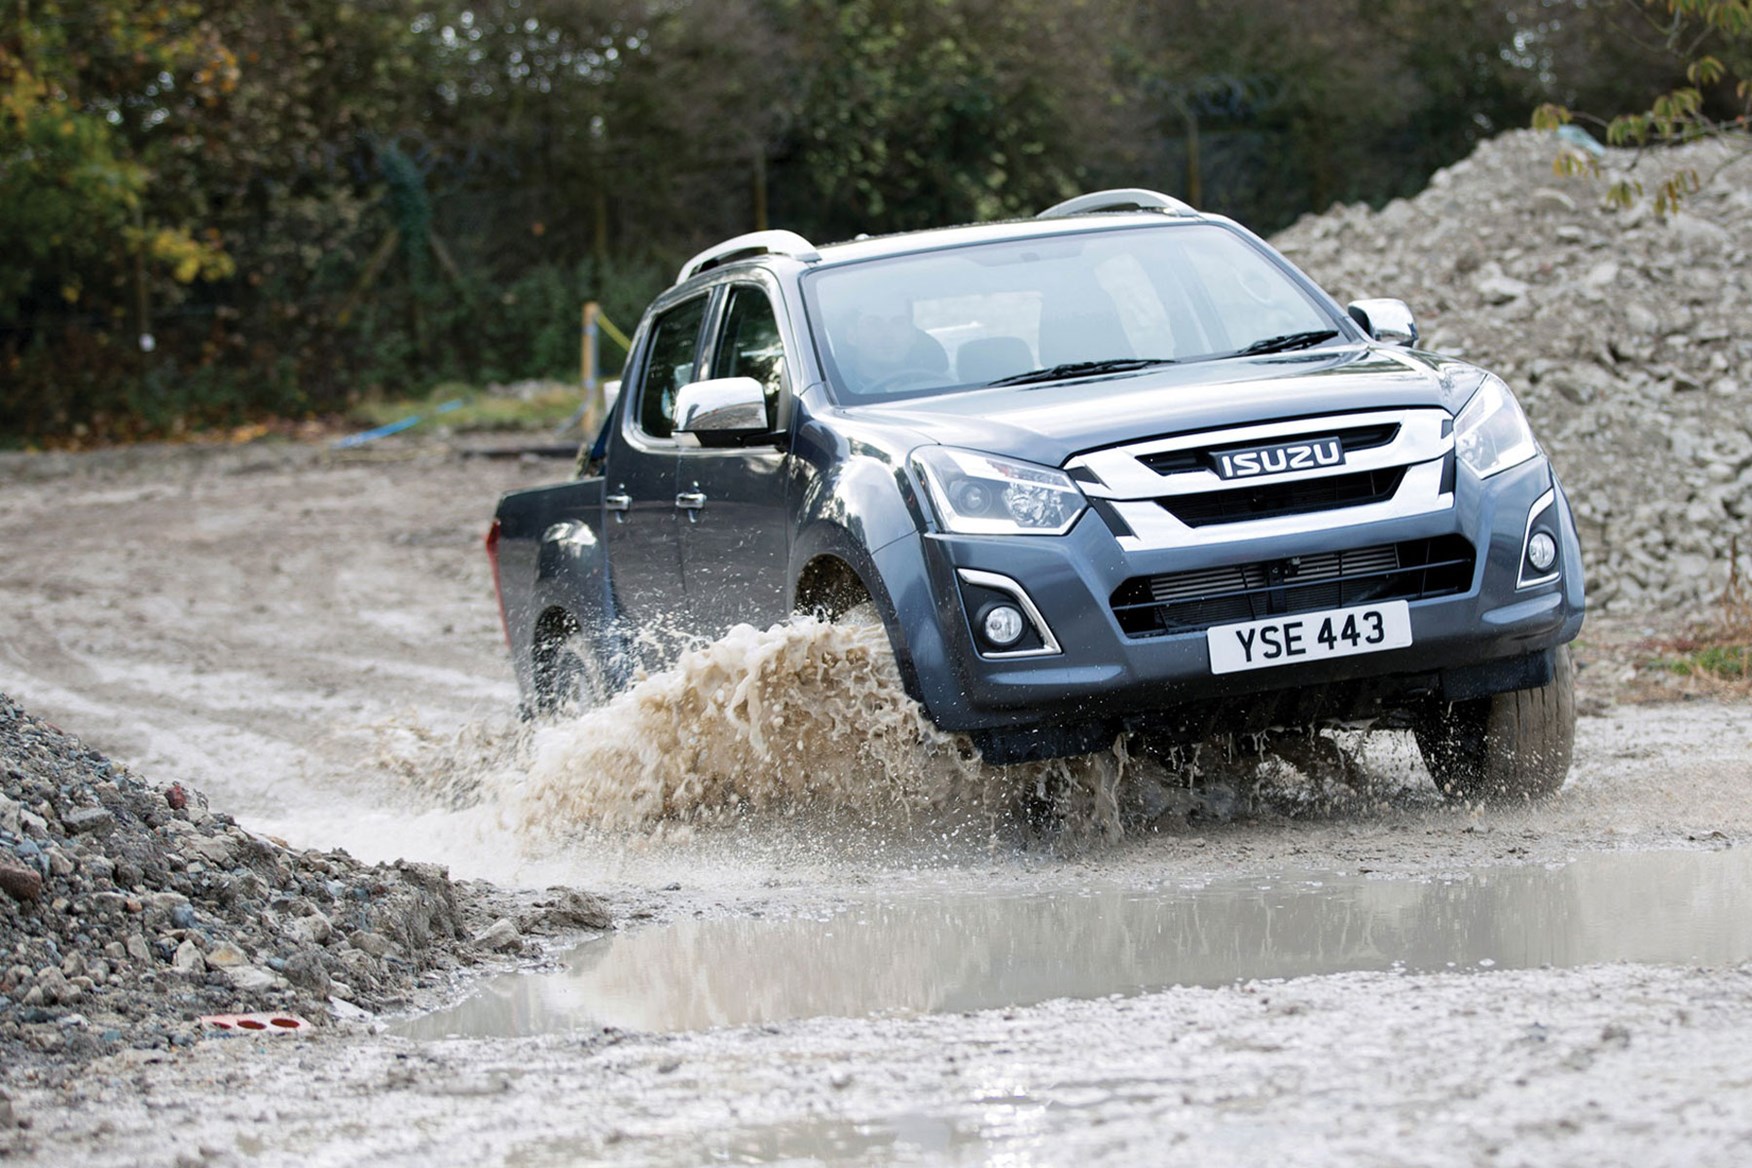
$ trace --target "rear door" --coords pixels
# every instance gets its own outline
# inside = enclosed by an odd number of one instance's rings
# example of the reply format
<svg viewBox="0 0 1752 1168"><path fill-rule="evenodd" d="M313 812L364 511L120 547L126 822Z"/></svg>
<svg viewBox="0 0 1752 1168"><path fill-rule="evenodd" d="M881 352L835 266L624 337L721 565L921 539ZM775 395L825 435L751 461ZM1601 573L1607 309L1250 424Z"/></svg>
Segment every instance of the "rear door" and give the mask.
<svg viewBox="0 0 1752 1168"><path fill-rule="evenodd" d="M739 622L762 628L785 618L790 527L786 497L787 459L783 431L790 418L789 361L773 298L761 284L740 281L723 286L709 353L709 378L751 376L766 388L769 434L728 447L682 447L679 453L677 488L682 566L690 616L700 632L714 637Z"/></svg>
<svg viewBox="0 0 1752 1168"><path fill-rule="evenodd" d="M604 524L616 610L622 617L628 642L640 664L652 669L666 665L685 639L684 600L676 491L678 445L673 435L675 391L696 378L711 297L706 292L667 309L654 319L625 393L631 394L610 437L604 476Z"/></svg>

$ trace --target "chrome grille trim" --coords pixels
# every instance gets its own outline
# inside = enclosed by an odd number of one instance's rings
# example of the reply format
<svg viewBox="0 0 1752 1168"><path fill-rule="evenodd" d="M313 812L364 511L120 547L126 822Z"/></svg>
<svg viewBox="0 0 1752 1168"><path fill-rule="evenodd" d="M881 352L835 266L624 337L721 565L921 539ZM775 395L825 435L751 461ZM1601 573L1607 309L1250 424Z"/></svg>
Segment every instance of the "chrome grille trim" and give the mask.
<svg viewBox="0 0 1752 1168"><path fill-rule="evenodd" d="M1346 462L1339 467L1315 468L1249 477L1247 484L1288 483L1332 474L1398 467L1439 459L1452 450L1451 417L1444 409L1424 407L1296 419L1177 436L1088 452L1069 459L1064 468L1069 472L1084 471L1095 476L1075 475L1086 494L1118 501L1217 491L1238 485L1203 467L1161 475L1141 459L1169 452L1196 451L1328 436L1338 431L1375 427L1398 427L1391 442L1346 453Z"/></svg>
<svg viewBox="0 0 1752 1168"><path fill-rule="evenodd" d="M1131 530L1133 535L1116 537L1121 547L1128 551L1208 546L1335 529L1444 512L1453 506L1453 493L1443 491L1443 458L1408 468L1396 494L1390 499L1365 505L1194 527L1181 522L1155 498L1109 503L1115 513Z"/></svg>

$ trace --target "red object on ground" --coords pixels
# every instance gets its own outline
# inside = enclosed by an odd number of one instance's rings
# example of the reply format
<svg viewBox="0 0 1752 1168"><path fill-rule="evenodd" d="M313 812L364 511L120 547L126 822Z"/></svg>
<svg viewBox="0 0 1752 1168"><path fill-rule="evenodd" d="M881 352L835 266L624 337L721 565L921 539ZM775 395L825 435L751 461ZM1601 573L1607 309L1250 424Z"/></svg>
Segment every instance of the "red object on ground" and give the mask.
<svg viewBox="0 0 1752 1168"><path fill-rule="evenodd" d="M310 1029L311 1023L298 1015L286 1013L251 1013L247 1014L222 1014L201 1016L198 1020L204 1027L227 1033L287 1034L296 1034Z"/></svg>
<svg viewBox="0 0 1752 1168"><path fill-rule="evenodd" d="M173 784L165 791L165 797L168 804L172 809L179 810L184 809L187 804L187 794L179 784Z"/></svg>

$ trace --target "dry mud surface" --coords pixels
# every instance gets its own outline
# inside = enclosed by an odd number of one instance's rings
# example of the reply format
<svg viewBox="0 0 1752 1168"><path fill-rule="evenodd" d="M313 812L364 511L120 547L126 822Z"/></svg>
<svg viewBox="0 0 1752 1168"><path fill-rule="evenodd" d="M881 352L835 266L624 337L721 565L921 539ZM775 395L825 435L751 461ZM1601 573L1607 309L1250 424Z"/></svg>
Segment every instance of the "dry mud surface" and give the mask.
<svg viewBox="0 0 1752 1168"><path fill-rule="evenodd" d="M648 803L591 798L589 766L620 767L615 776L661 776L674 742L641 759L626 729L680 699L648 692L607 754L575 726L547 727L532 746L506 716L514 698L479 543L497 491L553 478L559 464L466 459L435 443L337 462L314 448L143 452L0 467L0 691L159 785L182 782L238 823L287 847L346 849L362 863L423 860L518 893L556 882L601 892L626 930L753 915L810 918L853 901L1069 893L1087 885L1143 890L1286 870L1429 882L1487 865L1563 865L1580 855L1738 847L1752 831L1752 709L1716 702L1615 701L1623 666L1606 647L1638 633L1588 631L1580 651L1583 704L1578 766L1563 797L1534 810L1446 807L1391 743L1369 755L1369 794L1285 789L1251 811L1171 804L1149 829L1048 847L1005 821L1001 807L945 805L940 791L899 789L816 818L756 782L689 796L716 813L680 823ZM29 1165L893 1163L1742 1164L1752 1159L1752 968L1599 964L1577 969L1395 969L883 1018L818 1017L679 1033L580 1027L562 1035L418 1041L381 1032L371 1020L325 1020L310 1036L131 1046L68 1066L9 1064L0 1072L0 1158ZM817 720L802 650L760 642ZM893 727L877 683L859 715ZM509 795L534 773L547 788L520 802ZM612 810L622 826L594 831L581 820ZM832 664L856 663L856 643L834 643ZM906 756L847 755L879 771ZM748 954L744 976L762 978L761 954Z"/></svg>

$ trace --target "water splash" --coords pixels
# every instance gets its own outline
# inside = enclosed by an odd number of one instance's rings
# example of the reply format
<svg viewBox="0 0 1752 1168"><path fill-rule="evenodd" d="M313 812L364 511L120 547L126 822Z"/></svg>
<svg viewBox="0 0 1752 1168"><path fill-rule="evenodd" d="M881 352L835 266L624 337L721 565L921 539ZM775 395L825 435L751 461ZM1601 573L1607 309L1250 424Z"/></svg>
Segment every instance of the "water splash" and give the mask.
<svg viewBox="0 0 1752 1168"><path fill-rule="evenodd" d="M988 811L1006 804L1014 782L999 769L983 766L965 738L939 731L904 691L882 626L801 618L763 631L741 624L717 641L684 653L671 669L644 677L606 704L536 730L529 746L529 765L512 796L524 823L532 829L587 825L607 829L639 829L661 823L708 822L755 811L847 813L872 819L909 821L921 815Z"/></svg>
<svg viewBox="0 0 1752 1168"><path fill-rule="evenodd" d="M881 624L799 618L764 630L739 625L717 641L689 649L667 670L644 675L606 703L534 724L478 723L441 735L399 725L384 765L424 801L489 813L495 835L533 856L571 849L589 852L595 860L690 840L689 855L725 859L760 852L835 850L911 863L922 855L965 856L1032 842L1066 854L1106 844L1142 827L1170 831L1194 822L1228 819L1254 802L1261 775L1285 793L1311 790L1288 762L1216 742L1167 756L1134 754L1123 739L1096 755L1008 767L986 765L965 736L942 732L906 693Z"/></svg>

